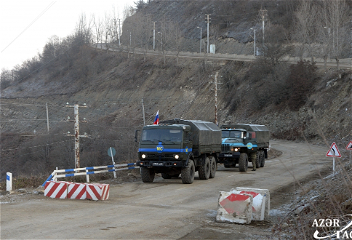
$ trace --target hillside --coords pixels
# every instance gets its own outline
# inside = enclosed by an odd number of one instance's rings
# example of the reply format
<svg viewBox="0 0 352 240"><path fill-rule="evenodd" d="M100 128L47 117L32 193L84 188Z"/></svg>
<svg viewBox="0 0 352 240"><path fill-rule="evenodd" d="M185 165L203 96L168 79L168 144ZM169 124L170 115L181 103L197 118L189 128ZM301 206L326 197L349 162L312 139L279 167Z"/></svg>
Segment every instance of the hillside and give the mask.
<svg viewBox="0 0 352 240"><path fill-rule="evenodd" d="M352 137L352 83L347 72L340 72L343 77L339 78L336 69L318 69L308 61L292 66L287 65L278 55L268 55L259 58L253 63L226 61L210 61L206 59L179 59L168 57L164 58L159 50L160 55L140 55L117 51L104 51L90 47L79 34L55 45L58 51L53 54L45 47L41 61L27 62L22 71L30 69L30 63L38 63L40 67L33 67L34 71L24 73L17 69L21 76L5 85L2 80L1 97L1 145L2 150L0 179L3 180L6 171L12 172L16 175L48 174L57 167L62 168L74 167L74 139L65 134L69 131L73 132L73 123L66 120L69 115L73 120L73 109L65 107L66 103L73 104L87 104L88 108L80 108L80 119L86 118L87 122L80 125L81 134L85 132L91 137L81 139L81 165L86 166L110 164L106 151L111 145L117 149L117 162L134 162L136 158L135 130L141 129L143 125L142 103L145 110L146 124L152 123L155 113L160 110L160 120L173 118L196 119L214 121L215 115L214 73L219 72L218 109L218 120L220 124L231 122L257 123L267 125L271 132L272 138L294 140L302 140L306 138L309 142L330 144L333 140L340 146L345 146ZM204 25L204 14L212 10L213 14L224 5L216 6L214 0L200 4L180 1L151 1L151 3L141 6L135 15L127 19L124 25L124 33L135 23L147 16L162 19L162 16L170 16L173 23L179 19L179 29L183 29L182 40L179 45L164 41L164 47L176 51L172 46L178 46L184 51L198 51L199 46L197 22L189 19L192 10L197 13L196 20ZM230 22L228 27L219 25L215 44L226 53L230 47L239 53L252 54L252 44L248 34L243 32L255 23L261 4L252 1L249 5L240 1L237 12L244 13ZM275 21L280 21L287 31L293 27L286 22L292 15L285 14L297 6L288 4L273 7L270 4L266 6L270 14L276 14L282 16ZM48 135L46 117L46 102L48 106L50 131ZM275 46L285 52L286 46ZM129 34L124 34L120 40L127 39ZM147 45L134 45L143 49ZM202 11L194 11L201 7ZM248 9L254 11L242 11Z"/></svg>

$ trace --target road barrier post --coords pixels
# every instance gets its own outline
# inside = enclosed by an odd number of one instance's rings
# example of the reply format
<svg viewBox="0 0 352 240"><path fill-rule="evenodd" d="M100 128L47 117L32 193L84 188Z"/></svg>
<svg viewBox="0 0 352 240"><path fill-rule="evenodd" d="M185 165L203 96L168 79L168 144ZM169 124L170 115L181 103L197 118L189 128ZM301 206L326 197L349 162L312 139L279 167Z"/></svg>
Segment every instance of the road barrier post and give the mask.
<svg viewBox="0 0 352 240"><path fill-rule="evenodd" d="M6 174L6 190L7 192L11 192L12 190L12 173L8 172Z"/></svg>

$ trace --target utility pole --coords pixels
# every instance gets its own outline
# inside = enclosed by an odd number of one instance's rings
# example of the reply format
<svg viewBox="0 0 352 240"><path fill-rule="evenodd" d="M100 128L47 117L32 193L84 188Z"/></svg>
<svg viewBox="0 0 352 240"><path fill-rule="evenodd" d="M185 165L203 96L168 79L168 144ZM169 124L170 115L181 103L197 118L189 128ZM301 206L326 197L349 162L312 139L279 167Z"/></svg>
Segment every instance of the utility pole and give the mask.
<svg viewBox="0 0 352 240"><path fill-rule="evenodd" d="M145 126L145 115L144 104L143 97L142 100L142 107L143 121L144 125L142 126Z"/></svg>
<svg viewBox="0 0 352 240"><path fill-rule="evenodd" d="M50 131L49 124L49 116L48 109L48 105L46 102L46 110L47 124L47 128L48 138L49 136L49 129ZM46 149L45 154L46 154L45 158L46 156L46 161L48 161L49 152L49 148L48 139L47 140Z"/></svg>
<svg viewBox="0 0 352 240"><path fill-rule="evenodd" d="M118 19L119 21L119 30L118 34L119 42L119 47L121 44L120 40L121 34L121 30L120 19Z"/></svg>
<svg viewBox="0 0 352 240"><path fill-rule="evenodd" d="M85 103L83 106L79 106L78 104L70 105L67 102L66 107L73 107L74 109L74 133L76 134L72 135L68 134L68 136L74 136L75 138L75 168L80 168L80 150L79 145L80 147L80 138L83 137L88 137L86 133L83 135L79 135L79 107L87 107ZM87 121L82 121L85 122Z"/></svg>
<svg viewBox="0 0 352 240"><path fill-rule="evenodd" d="M161 51L163 51L163 42L162 39L163 41L162 36L162 32L159 32L157 33L161 34Z"/></svg>
<svg viewBox="0 0 352 240"><path fill-rule="evenodd" d="M216 72L215 77L215 121L214 121L216 125L218 125L217 114L217 96L218 86L217 88L218 83L217 80L218 72Z"/></svg>
<svg viewBox="0 0 352 240"><path fill-rule="evenodd" d="M267 17L267 10L265 9L260 9L259 12L260 15L262 20L262 31L263 35L262 40L263 49L264 51L264 47L265 31L265 21Z"/></svg>
<svg viewBox="0 0 352 240"><path fill-rule="evenodd" d="M153 25L154 25L153 30L153 51L155 51L155 22L154 20Z"/></svg>
<svg viewBox="0 0 352 240"><path fill-rule="evenodd" d="M254 28L252 28L250 29L254 31L254 56L256 56L256 29Z"/></svg>
<svg viewBox="0 0 352 240"><path fill-rule="evenodd" d="M207 30L207 53L209 53L209 31L210 17L211 14L205 14L206 16Z"/></svg>
<svg viewBox="0 0 352 240"><path fill-rule="evenodd" d="M200 27L196 27L200 29L200 53L201 55L202 43L201 45L202 41L202 28Z"/></svg>
<svg viewBox="0 0 352 240"><path fill-rule="evenodd" d="M49 125L49 116L48 109L48 105L46 102L46 110L47 124L47 131L49 135L49 128L50 130Z"/></svg>

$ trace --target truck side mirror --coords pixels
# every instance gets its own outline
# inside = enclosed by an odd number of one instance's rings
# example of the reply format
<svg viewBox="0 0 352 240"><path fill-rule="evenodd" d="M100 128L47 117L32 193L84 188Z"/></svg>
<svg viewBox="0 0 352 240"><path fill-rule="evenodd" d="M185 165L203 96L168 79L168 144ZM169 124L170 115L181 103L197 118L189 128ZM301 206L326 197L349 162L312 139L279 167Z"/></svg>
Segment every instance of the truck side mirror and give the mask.
<svg viewBox="0 0 352 240"><path fill-rule="evenodd" d="M141 130L136 130L135 133L135 142L138 142L138 131L139 131Z"/></svg>

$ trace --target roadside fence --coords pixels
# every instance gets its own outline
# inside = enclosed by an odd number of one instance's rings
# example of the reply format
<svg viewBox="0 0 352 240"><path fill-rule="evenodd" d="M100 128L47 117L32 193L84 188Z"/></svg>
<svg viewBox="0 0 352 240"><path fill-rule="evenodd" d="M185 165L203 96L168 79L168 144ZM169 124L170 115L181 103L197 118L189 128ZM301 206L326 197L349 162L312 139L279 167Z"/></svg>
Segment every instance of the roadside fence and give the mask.
<svg viewBox="0 0 352 240"><path fill-rule="evenodd" d="M128 163L126 164L119 164L103 166L85 167L81 168L69 169L54 170L52 173L46 180L42 185L44 187L47 181L54 180L52 181L57 181L58 178L62 178L69 177L86 175L86 180L89 184L89 175L93 174L110 172L114 172L124 170L136 169L139 168L135 163Z"/></svg>

